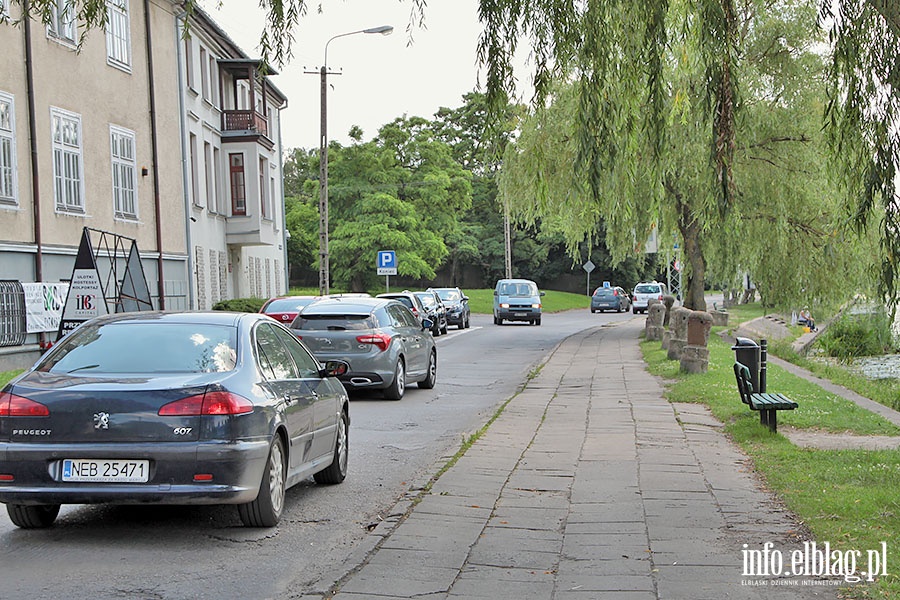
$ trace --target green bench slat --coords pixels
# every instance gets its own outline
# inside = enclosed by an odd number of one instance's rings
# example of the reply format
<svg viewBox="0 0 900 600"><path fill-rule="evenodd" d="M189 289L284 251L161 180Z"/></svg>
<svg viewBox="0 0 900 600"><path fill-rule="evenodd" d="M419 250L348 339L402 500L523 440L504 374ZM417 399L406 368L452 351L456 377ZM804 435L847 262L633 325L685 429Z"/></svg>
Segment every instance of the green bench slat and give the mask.
<svg viewBox="0 0 900 600"><path fill-rule="evenodd" d="M750 407L754 410L792 410L797 408L798 404L781 394L759 393L750 394Z"/></svg>

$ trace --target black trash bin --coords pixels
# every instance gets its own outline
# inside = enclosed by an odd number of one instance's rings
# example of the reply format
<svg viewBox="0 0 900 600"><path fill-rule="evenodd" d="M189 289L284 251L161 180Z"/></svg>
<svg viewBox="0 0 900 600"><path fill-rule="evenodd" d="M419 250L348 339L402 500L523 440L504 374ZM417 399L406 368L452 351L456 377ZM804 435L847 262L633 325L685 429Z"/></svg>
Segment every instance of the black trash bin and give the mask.
<svg viewBox="0 0 900 600"><path fill-rule="evenodd" d="M754 392L760 392L760 373L761 351L760 347L753 339L741 337L737 337L735 344L732 348L735 353L735 361L745 365L749 370Z"/></svg>

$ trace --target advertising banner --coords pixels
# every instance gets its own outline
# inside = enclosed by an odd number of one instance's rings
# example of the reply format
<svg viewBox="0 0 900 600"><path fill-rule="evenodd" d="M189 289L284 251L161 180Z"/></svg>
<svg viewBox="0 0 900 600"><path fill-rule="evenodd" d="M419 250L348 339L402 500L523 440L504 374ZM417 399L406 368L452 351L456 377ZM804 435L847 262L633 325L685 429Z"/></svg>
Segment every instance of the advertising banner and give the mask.
<svg viewBox="0 0 900 600"><path fill-rule="evenodd" d="M26 333L34 333L58 331L63 308L68 290L70 284L63 282L49 283L44 282L40 283L21 283L24 292L26 315Z"/></svg>

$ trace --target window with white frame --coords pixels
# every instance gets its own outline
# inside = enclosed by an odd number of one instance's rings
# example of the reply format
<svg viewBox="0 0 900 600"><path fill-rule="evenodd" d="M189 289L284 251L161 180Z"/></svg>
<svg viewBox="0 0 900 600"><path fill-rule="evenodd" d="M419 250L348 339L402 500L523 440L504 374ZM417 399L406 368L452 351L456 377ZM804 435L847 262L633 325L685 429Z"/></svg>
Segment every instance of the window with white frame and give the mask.
<svg viewBox="0 0 900 600"><path fill-rule="evenodd" d="M190 152L191 184L192 199L194 206L202 207L202 199L200 195L199 182L198 155L198 149L197 138L195 134L189 134Z"/></svg>
<svg viewBox="0 0 900 600"><path fill-rule="evenodd" d="M210 142L204 142L204 156L205 178L206 204L208 210L212 213L216 212L214 170L212 154L212 148Z"/></svg>
<svg viewBox="0 0 900 600"><path fill-rule="evenodd" d="M215 195L214 199L215 203L215 211L220 214L224 214L225 212L224 202L221 198L220 190L224 189L222 182L222 178L220 149L215 147L213 149L213 163L214 183Z"/></svg>
<svg viewBox="0 0 900 600"><path fill-rule="evenodd" d="M193 48L192 39L189 37L185 37L184 40L185 75L188 88L194 90L195 83L193 57Z"/></svg>
<svg viewBox="0 0 900 600"><path fill-rule="evenodd" d="M13 96L0 92L0 204L17 204L16 173L15 120Z"/></svg>
<svg viewBox="0 0 900 600"><path fill-rule="evenodd" d="M110 131L113 201L115 217L119 218L136 220L138 216L137 209L137 172L135 152L135 134L128 130L111 126Z"/></svg>
<svg viewBox="0 0 900 600"><path fill-rule="evenodd" d="M75 44L77 35L74 3L69 0L56 0L50 5L51 19L48 25L48 33L53 37L70 44Z"/></svg>
<svg viewBox="0 0 900 600"><path fill-rule="evenodd" d="M106 35L108 62L112 65L130 70L131 61L130 50L130 23L128 7L128 0L107 0L108 22L106 26Z"/></svg>
<svg viewBox="0 0 900 600"><path fill-rule="evenodd" d="M51 108L51 123L53 154L54 196L57 211L83 213L85 209L84 204L83 179L83 154L81 134L81 116L56 108Z"/></svg>
<svg viewBox="0 0 900 600"><path fill-rule="evenodd" d="M271 219L267 189L267 164L266 159L260 157L259 162L259 185L258 189L260 202L261 215L263 219Z"/></svg>
<svg viewBox="0 0 900 600"><path fill-rule="evenodd" d="M210 99L209 92L209 77L207 52L205 48L201 47L200 52L201 87L201 92L202 98L208 100Z"/></svg>
<svg viewBox="0 0 900 600"><path fill-rule="evenodd" d="M213 105L219 107L218 73L217 61L214 56L210 55L209 60L210 97L210 100Z"/></svg>

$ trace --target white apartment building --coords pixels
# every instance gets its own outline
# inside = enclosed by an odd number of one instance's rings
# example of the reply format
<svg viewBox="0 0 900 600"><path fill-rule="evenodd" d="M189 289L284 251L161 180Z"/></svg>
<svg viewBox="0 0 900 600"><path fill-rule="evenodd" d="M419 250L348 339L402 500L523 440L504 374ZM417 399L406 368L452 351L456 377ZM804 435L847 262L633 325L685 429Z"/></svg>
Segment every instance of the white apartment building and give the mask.
<svg viewBox="0 0 900 600"><path fill-rule="evenodd" d="M244 296L266 297L286 290L286 261L279 112L287 100L266 78L261 63L248 58L208 16L198 8L188 16L180 2L169 0L107 0L108 28L86 32L63 0L59 0L50 25L21 18L21 4L3 3L8 21L0 23L0 370L28 366L39 354L39 343L55 341L56 333L48 324L34 325L35 287L69 281L84 228L91 230L92 242L97 245L97 231L135 242L154 308L169 310L208 309L218 300ZM109 264L124 262L123 248L96 248ZM102 278L117 271L97 264ZM46 297L43 309L52 309L53 299ZM109 312L117 310L108 295ZM185 37L185 19L191 20Z"/></svg>
<svg viewBox="0 0 900 600"><path fill-rule="evenodd" d="M180 75L184 137L186 213L188 217L189 264L192 275L191 306L207 310L220 300L237 297L268 297L282 294L287 288L286 234L284 208L280 110L286 105L286 98L263 74L274 72L260 61L248 58L205 12L197 8L190 18L186 35L181 20Z"/></svg>

